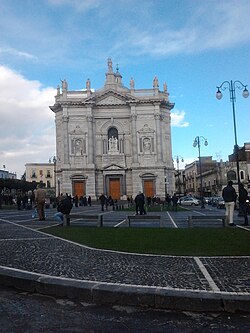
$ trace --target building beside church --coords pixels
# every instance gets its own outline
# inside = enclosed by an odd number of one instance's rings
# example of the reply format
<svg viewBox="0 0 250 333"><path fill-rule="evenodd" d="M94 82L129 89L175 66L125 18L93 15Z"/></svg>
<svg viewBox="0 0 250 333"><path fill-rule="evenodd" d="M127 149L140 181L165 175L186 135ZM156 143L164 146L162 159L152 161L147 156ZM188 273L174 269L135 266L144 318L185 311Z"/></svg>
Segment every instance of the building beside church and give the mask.
<svg viewBox="0 0 250 333"><path fill-rule="evenodd" d="M102 193L115 199L125 199L129 196L134 198L139 191L150 197L157 196L164 199L166 193L173 194L174 190L174 169L172 157L171 134L171 118L170 113L175 105L170 102L166 82L160 91L157 77L154 78L152 89L135 89L135 82L131 77L129 89L122 84L122 77L117 68L114 73L111 59L108 59L106 78L104 87L95 91L91 91L91 81L87 78L86 89L79 91L69 91L67 81L63 79L61 88L58 86L54 105L49 108L55 113L56 135L56 179L57 193L67 193L80 196L90 196L94 199L99 197Z"/></svg>

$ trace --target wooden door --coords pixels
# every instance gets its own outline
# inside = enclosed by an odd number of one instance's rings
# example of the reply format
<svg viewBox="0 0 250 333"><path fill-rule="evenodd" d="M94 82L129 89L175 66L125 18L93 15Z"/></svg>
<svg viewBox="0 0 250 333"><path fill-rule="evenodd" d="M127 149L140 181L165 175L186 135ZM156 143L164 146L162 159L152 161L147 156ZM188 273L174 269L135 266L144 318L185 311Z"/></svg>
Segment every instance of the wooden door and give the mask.
<svg viewBox="0 0 250 333"><path fill-rule="evenodd" d="M120 199L121 194L120 189L120 178L112 178L114 179L109 179L109 194L112 198L113 199L121 200Z"/></svg>
<svg viewBox="0 0 250 333"><path fill-rule="evenodd" d="M148 197L152 197L150 198L154 197L154 184L153 180L144 180L144 194L146 198Z"/></svg>
<svg viewBox="0 0 250 333"><path fill-rule="evenodd" d="M73 184L74 186L73 191L74 189L73 194L75 196L77 195L79 199L81 196L85 196L86 195L85 190L85 182L81 181L77 182L74 182Z"/></svg>

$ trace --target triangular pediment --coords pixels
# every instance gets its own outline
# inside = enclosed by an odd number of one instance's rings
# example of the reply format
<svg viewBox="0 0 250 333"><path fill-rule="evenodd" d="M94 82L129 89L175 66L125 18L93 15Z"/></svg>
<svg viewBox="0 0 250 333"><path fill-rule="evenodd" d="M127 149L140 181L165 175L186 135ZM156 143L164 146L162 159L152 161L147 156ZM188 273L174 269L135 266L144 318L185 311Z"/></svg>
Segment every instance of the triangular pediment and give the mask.
<svg viewBox="0 0 250 333"><path fill-rule="evenodd" d="M128 105L126 104L132 101L136 102L138 100L132 96L127 94L123 94L113 90L109 90L100 93L100 92L94 95L89 97L85 102L89 103L93 103L98 106L109 105Z"/></svg>
<svg viewBox="0 0 250 333"><path fill-rule="evenodd" d="M123 100L125 99L122 99L114 95L110 94L109 96L105 97L104 98L99 100L96 104L99 105L126 105L126 101Z"/></svg>
<svg viewBox="0 0 250 333"><path fill-rule="evenodd" d="M120 166L115 164L110 164L112 165L105 166L103 169L107 171L108 170L119 170L124 169L124 168Z"/></svg>

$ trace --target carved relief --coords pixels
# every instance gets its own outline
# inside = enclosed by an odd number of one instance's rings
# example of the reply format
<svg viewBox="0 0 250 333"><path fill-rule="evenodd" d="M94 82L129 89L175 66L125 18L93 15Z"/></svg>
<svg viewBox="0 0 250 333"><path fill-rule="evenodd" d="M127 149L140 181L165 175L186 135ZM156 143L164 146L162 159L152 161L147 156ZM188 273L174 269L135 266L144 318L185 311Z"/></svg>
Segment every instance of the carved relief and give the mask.
<svg viewBox="0 0 250 333"><path fill-rule="evenodd" d="M148 126L148 124L146 124L142 127L144 128L142 128L137 132L145 134L148 133L152 133L155 131L153 129Z"/></svg>
<svg viewBox="0 0 250 333"><path fill-rule="evenodd" d="M126 104L123 100L118 98L114 96L109 96L103 99L98 101L97 105L115 105L119 104L120 105L124 105Z"/></svg>
<svg viewBox="0 0 250 333"><path fill-rule="evenodd" d="M81 129L79 125L76 125L74 129L75 130L73 130L68 133L73 134L74 134L78 135L83 134L83 130Z"/></svg>
<svg viewBox="0 0 250 333"><path fill-rule="evenodd" d="M81 138L73 138L71 141L71 154L72 154L76 156L83 156L81 155L86 154L86 140L85 140Z"/></svg>
<svg viewBox="0 0 250 333"><path fill-rule="evenodd" d="M143 149L144 153L149 154L151 153L151 139L148 137L147 137L143 139Z"/></svg>

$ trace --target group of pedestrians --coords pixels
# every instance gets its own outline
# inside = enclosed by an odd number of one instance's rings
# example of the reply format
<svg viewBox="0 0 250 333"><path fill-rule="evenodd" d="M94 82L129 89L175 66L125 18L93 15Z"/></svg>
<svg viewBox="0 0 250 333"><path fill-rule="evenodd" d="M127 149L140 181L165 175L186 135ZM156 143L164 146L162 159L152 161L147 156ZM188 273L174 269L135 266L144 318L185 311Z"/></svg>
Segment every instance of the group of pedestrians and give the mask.
<svg viewBox="0 0 250 333"><path fill-rule="evenodd" d="M235 190L233 186L233 182L230 180L227 185L223 190L222 192L222 196L225 202L226 216L228 223L229 226L235 226L233 219L235 206L237 198L237 195ZM246 201L248 197L248 193L243 184L241 182L239 185L239 199L238 197L239 203L239 212L240 210L243 215L244 219L244 221L243 225L246 226L248 225L248 218L247 213L248 215L247 209L247 205Z"/></svg>
<svg viewBox="0 0 250 333"><path fill-rule="evenodd" d="M173 211L177 211L178 202L178 198L175 192L172 197L168 194L166 196L165 200L167 205L167 209L170 210L172 207L173 209Z"/></svg>
<svg viewBox="0 0 250 333"><path fill-rule="evenodd" d="M101 205L101 210L104 211L104 207L105 207L107 211L108 207L108 206L112 206L114 211L115 205L117 202L116 198L115 200L110 196L108 197L102 193L99 198Z"/></svg>
<svg viewBox="0 0 250 333"><path fill-rule="evenodd" d="M85 196L80 196L80 199L77 194L73 198L73 205L74 203L75 207L84 206L91 206L92 204L92 200L91 196L88 196L88 198Z"/></svg>

